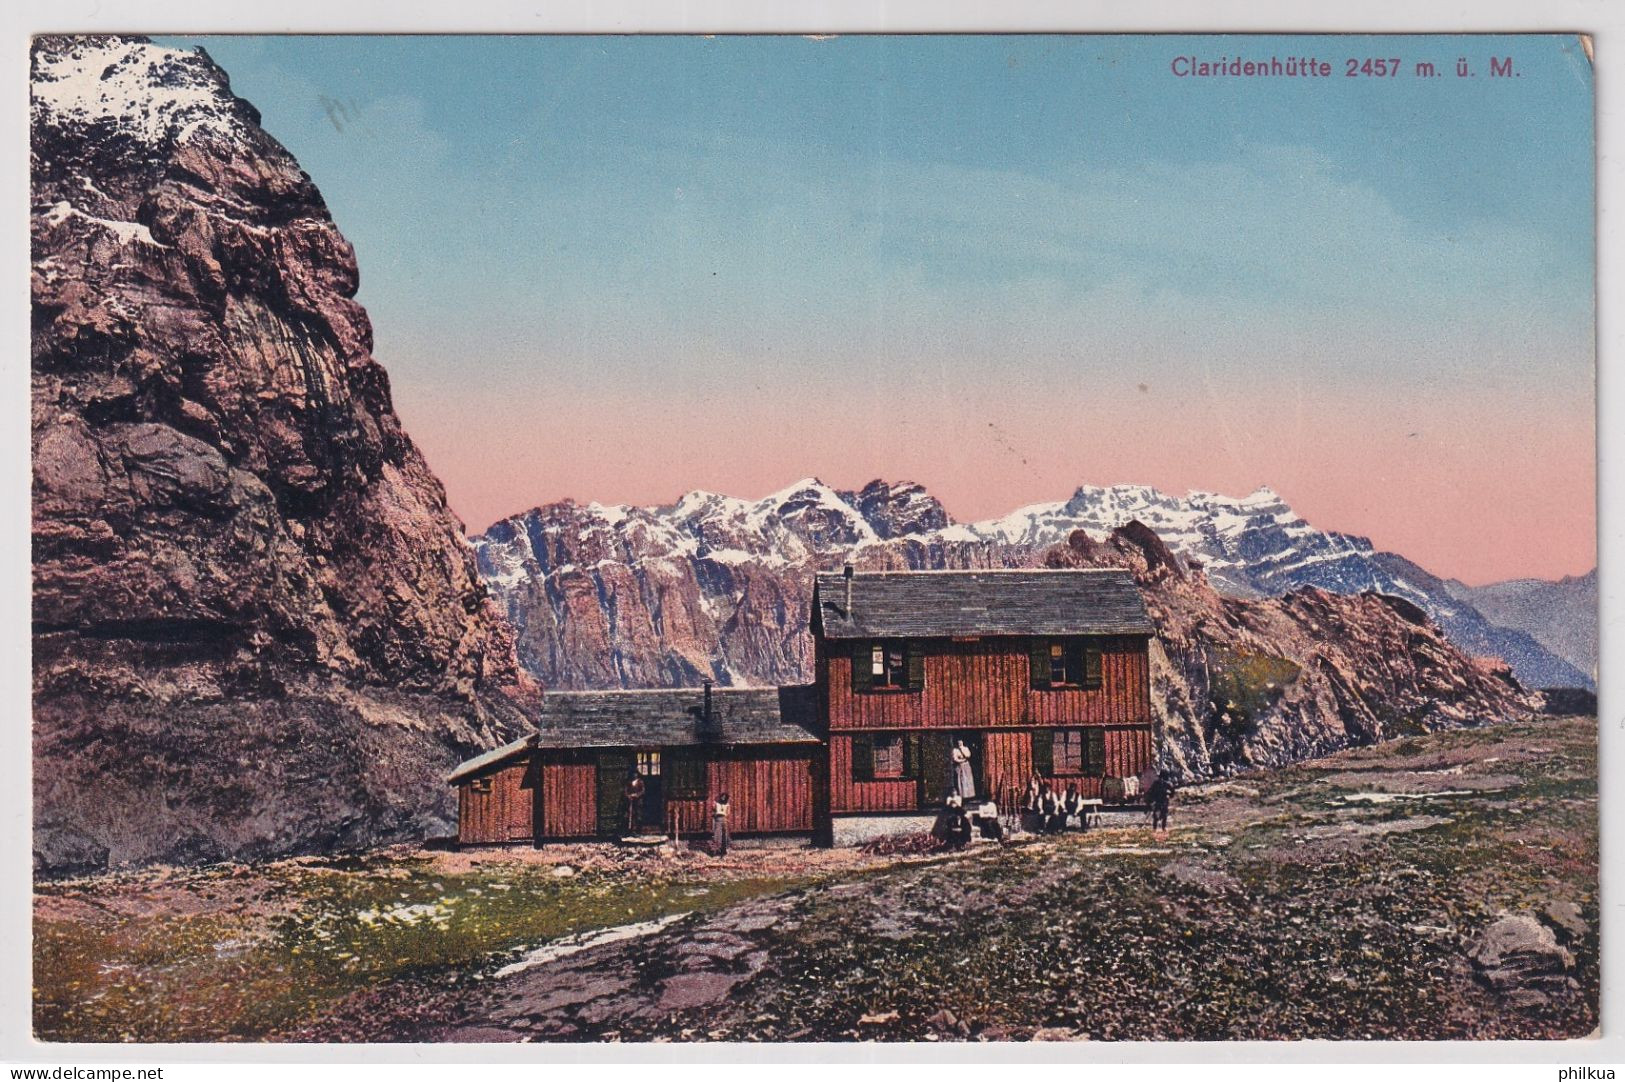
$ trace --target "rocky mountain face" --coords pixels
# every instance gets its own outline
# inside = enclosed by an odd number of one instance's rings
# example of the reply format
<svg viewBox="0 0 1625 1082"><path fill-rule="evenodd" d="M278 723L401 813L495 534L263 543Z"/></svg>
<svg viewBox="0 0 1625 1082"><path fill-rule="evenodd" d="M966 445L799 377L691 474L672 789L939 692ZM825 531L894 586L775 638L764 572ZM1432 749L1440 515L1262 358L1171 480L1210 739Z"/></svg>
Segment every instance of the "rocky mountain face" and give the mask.
<svg viewBox="0 0 1625 1082"><path fill-rule="evenodd" d="M1468 657L1417 606L1402 598L1370 593L1346 595L1304 586L1278 597L1244 599L1222 596L1199 569L1186 566L1151 528L1133 522L1098 542L1081 530L1045 554L1043 565L1060 568L1116 566L1134 574L1158 633L1151 650L1152 701L1168 762L1187 777L1230 773L1238 769L1280 765L1406 735L1527 716L1540 705L1500 660Z"/></svg>
<svg viewBox="0 0 1625 1082"><path fill-rule="evenodd" d="M130 862L256 856L416 836L449 826L454 806L442 776L460 757L510 736L521 722L513 702L534 693L443 491L393 413L387 375L371 355L371 324L355 300L357 265L316 188L204 53L170 51L138 38L40 37L32 50L32 389L35 868L52 871Z"/></svg>
<svg viewBox="0 0 1625 1082"><path fill-rule="evenodd" d="M642 508L559 503L502 521L475 540L482 570L517 628L521 660L552 687L609 687L692 683L704 677L727 683L765 684L804 679L811 651L804 631L812 570L836 568L849 557L862 569L1028 567L1080 530L1099 541L1132 521L1150 527L1187 566L1200 569L1223 595L1244 598L1278 596L1308 586L1339 594L1381 593L1414 602L1466 653L1503 658L1527 687L1587 686L1588 677L1523 631L1493 624L1444 582L1402 557L1375 551L1368 539L1314 529L1268 488L1239 499L1201 493L1176 498L1144 486L1082 487L1067 500L1024 507L1000 519L957 525L919 484L874 482L854 494L808 478L756 502L696 491L669 506Z"/></svg>
<svg viewBox="0 0 1625 1082"><path fill-rule="evenodd" d="M1533 579L1520 579L1473 588L1452 579L1446 585L1454 597L1478 610L1497 625L1524 632L1545 648L1590 678L1585 686L1595 688L1599 653L1599 601L1597 569L1581 576L1567 576L1555 582Z"/></svg>

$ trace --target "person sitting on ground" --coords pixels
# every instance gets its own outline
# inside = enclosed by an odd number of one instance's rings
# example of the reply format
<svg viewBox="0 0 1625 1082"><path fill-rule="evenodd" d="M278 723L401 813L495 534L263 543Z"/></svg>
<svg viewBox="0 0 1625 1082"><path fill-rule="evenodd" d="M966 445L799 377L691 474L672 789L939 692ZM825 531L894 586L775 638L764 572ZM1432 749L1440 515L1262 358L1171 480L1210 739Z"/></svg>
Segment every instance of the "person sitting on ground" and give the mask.
<svg viewBox="0 0 1625 1082"><path fill-rule="evenodd" d="M1152 784L1147 794L1148 802L1151 808L1153 829L1164 831L1168 830L1169 809L1175 786L1170 772L1163 770L1158 772L1157 778Z"/></svg>
<svg viewBox="0 0 1625 1082"><path fill-rule="evenodd" d="M959 797L952 796L948 799L946 810L945 838L950 849L961 850L971 841L972 828Z"/></svg>

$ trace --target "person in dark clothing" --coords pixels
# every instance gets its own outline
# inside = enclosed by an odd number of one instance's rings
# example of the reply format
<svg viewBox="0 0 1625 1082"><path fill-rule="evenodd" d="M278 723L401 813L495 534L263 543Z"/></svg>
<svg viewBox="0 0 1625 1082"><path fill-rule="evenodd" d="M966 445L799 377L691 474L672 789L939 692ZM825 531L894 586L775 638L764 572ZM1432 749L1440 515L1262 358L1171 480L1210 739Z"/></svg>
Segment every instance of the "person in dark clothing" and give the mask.
<svg viewBox="0 0 1625 1082"><path fill-rule="evenodd" d="M1068 783L1066 791L1061 803L1061 826L1063 830L1069 818L1078 817L1080 824L1080 829L1083 825L1083 813L1082 798L1076 783Z"/></svg>
<svg viewBox="0 0 1625 1082"><path fill-rule="evenodd" d="M1041 815L1042 829L1045 834L1058 833L1064 828L1065 818L1063 800L1060 794L1056 792L1049 782L1045 782L1041 798Z"/></svg>
<svg viewBox="0 0 1625 1082"><path fill-rule="evenodd" d="M969 843L972 836L972 826L960 801L950 798L946 810L945 838L949 847L955 850L964 849Z"/></svg>
<svg viewBox="0 0 1625 1082"><path fill-rule="evenodd" d="M1158 772L1156 780L1152 783L1146 795L1151 808L1153 829L1167 831L1170 805L1175 787L1170 773L1165 770Z"/></svg>
<svg viewBox="0 0 1625 1082"><path fill-rule="evenodd" d="M640 833L644 798L646 790L646 784L641 774L634 769L629 774L623 789L626 806L626 823L628 834L635 835Z"/></svg>
<svg viewBox="0 0 1625 1082"><path fill-rule="evenodd" d="M728 793L722 792L715 800L713 810L713 853L718 856L726 856L731 839L729 824L730 805Z"/></svg>

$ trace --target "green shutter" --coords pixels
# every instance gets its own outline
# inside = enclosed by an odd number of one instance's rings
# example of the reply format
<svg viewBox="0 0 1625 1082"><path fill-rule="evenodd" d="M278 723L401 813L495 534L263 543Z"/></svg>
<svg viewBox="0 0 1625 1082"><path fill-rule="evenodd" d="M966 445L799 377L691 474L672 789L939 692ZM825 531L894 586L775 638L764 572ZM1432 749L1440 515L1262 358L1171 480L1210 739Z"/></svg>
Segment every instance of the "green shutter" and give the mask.
<svg viewBox="0 0 1625 1082"><path fill-rule="evenodd" d="M1098 642L1089 642L1083 648L1083 685L1087 688L1100 688L1103 682L1102 665L1102 651Z"/></svg>
<svg viewBox="0 0 1625 1082"><path fill-rule="evenodd" d="M851 740L852 772L853 781L874 781L873 734L861 733L853 736Z"/></svg>
<svg viewBox="0 0 1625 1082"><path fill-rule="evenodd" d="M1092 776L1102 776L1105 772L1105 732L1095 727L1084 731L1085 742L1083 752L1085 774Z"/></svg>
<svg viewBox="0 0 1625 1082"><path fill-rule="evenodd" d="M904 735L905 746L904 777L911 780L916 779L920 776L921 757L920 736L919 732L909 732Z"/></svg>
<svg viewBox="0 0 1625 1082"><path fill-rule="evenodd" d="M1040 729L1032 732L1032 756L1033 772L1046 777L1053 775L1053 748L1054 734L1052 730Z"/></svg>
<svg viewBox="0 0 1625 1082"><path fill-rule="evenodd" d="M872 664L872 651L874 643L858 643L853 649L852 660L852 689L854 693L866 693L872 690L873 681Z"/></svg>
<svg viewBox="0 0 1625 1082"><path fill-rule="evenodd" d="M1049 643L1047 639L1035 638L1030 641L1031 686L1035 689L1046 689L1050 687L1050 674Z"/></svg>
<svg viewBox="0 0 1625 1082"><path fill-rule="evenodd" d="M910 691L918 691L923 689L925 680L925 665L924 644L918 641L910 641L905 644L907 686Z"/></svg>

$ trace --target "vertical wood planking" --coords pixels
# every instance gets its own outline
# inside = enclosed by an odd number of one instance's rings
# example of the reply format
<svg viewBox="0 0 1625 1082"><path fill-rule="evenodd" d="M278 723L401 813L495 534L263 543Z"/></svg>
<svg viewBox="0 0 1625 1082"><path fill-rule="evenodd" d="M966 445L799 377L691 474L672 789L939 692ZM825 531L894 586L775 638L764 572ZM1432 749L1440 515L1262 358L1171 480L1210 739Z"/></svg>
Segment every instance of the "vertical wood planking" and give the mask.
<svg viewBox="0 0 1625 1082"><path fill-rule="evenodd" d="M544 763L542 770L543 800L543 837L562 838L594 836L597 829L597 790L596 763L590 759L583 761L571 757Z"/></svg>
<svg viewBox="0 0 1625 1082"><path fill-rule="evenodd" d="M524 840L533 837L533 792L524 784L528 766L523 761L481 775L479 779L468 779L459 784L459 808L458 837L460 842L467 844L488 844ZM474 790L474 781L488 778L491 784L488 792Z"/></svg>
<svg viewBox="0 0 1625 1082"><path fill-rule="evenodd" d="M867 811L906 811L916 809L918 804L917 782L892 780L857 782L852 778L852 740L850 736L832 735L829 742L830 810L834 812Z"/></svg>
<svg viewBox="0 0 1625 1082"><path fill-rule="evenodd" d="M1032 689L1027 638L998 638L969 643L927 640L923 691L853 693L851 686L851 656L846 643L827 646L817 661L831 730L1042 725L1139 724L1150 720L1148 665L1145 639L1113 636L1102 640L1102 687L1095 689Z"/></svg>

